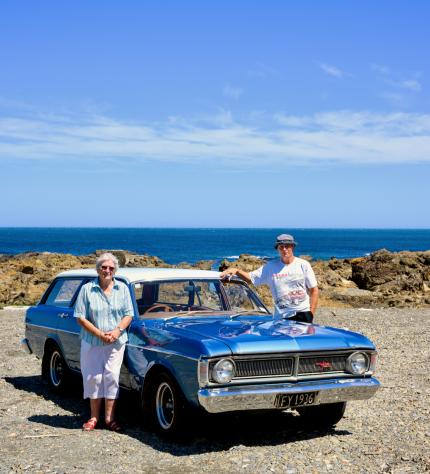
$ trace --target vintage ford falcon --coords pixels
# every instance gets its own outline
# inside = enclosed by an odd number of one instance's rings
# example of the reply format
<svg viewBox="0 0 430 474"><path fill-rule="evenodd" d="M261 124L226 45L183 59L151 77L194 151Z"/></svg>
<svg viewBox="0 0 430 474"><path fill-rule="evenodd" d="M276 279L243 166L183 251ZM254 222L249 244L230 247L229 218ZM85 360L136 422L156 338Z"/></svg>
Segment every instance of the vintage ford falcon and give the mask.
<svg viewBox="0 0 430 474"><path fill-rule="evenodd" d="M375 346L363 335L344 330L274 318L254 292L241 280L220 281L219 272L188 269L148 268L120 268L115 277L127 284L131 294L135 313L128 331L128 340L120 381L122 387L140 393L143 415L159 433L174 434L187 422L189 410L217 413L244 410L276 410L295 409L306 420L325 427L332 426L342 419L347 401L369 399L377 390L380 384L373 376L377 355ZM66 387L71 375L80 371L79 355L80 351L79 326L73 315L75 301L82 285L98 276L94 269L64 271L56 277L36 306L29 308L26 314L24 348L42 359L42 375L55 391Z"/></svg>

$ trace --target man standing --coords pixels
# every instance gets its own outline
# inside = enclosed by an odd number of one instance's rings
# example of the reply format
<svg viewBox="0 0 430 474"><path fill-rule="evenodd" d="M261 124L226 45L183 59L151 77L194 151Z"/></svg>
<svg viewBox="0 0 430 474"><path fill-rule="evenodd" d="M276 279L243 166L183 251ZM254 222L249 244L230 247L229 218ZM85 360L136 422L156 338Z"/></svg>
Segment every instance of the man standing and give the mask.
<svg viewBox="0 0 430 474"><path fill-rule="evenodd" d="M276 238L275 247L278 251L280 258L269 262L257 269L249 273L237 268L231 267L220 274L222 279L230 276L236 275L247 282L256 285L269 284L275 306L275 316L303 322L311 323L317 306L318 298L318 288L314 272L308 261L294 256L294 250L296 243L292 235L282 234Z"/></svg>

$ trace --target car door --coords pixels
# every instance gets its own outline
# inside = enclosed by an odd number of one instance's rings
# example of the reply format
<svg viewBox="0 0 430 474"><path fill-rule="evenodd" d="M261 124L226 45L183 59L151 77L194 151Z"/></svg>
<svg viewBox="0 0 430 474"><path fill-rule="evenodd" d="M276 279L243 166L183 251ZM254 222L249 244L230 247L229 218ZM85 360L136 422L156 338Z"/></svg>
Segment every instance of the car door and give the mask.
<svg viewBox="0 0 430 474"><path fill-rule="evenodd" d="M77 295L83 283L87 280L82 277L66 277L64 278L59 278L55 281L51 290L45 302L46 309L54 315L57 338L64 356L70 368L79 370L80 348L80 343L79 338L80 328L75 317L73 315L74 310L73 306Z"/></svg>

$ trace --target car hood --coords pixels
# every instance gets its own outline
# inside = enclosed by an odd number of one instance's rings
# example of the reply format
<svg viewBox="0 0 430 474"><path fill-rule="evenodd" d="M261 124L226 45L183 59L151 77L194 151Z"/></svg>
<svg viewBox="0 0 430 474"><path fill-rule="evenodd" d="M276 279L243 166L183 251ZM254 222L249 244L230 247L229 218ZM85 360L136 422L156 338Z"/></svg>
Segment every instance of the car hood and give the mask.
<svg viewBox="0 0 430 474"><path fill-rule="evenodd" d="M172 331L178 330L200 335L205 338L216 339L223 342L235 354L273 353L291 351L338 350L355 348L366 349L374 349L374 345L363 335L346 330L316 325L264 317L242 317L232 320L228 318L218 319L194 318L178 318L173 321L166 321L166 326Z"/></svg>

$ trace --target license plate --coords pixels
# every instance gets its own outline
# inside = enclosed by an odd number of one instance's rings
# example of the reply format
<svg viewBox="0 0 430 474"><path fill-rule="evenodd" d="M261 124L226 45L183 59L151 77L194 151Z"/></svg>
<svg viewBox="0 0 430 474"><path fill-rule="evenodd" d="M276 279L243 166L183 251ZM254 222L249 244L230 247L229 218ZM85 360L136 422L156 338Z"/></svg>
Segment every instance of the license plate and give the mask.
<svg viewBox="0 0 430 474"><path fill-rule="evenodd" d="M318 392L306 392L304 393L282 394L277 394L275 400L275 406L278 408L287 408L303 406L310 405L314 405Z"/></svg>

